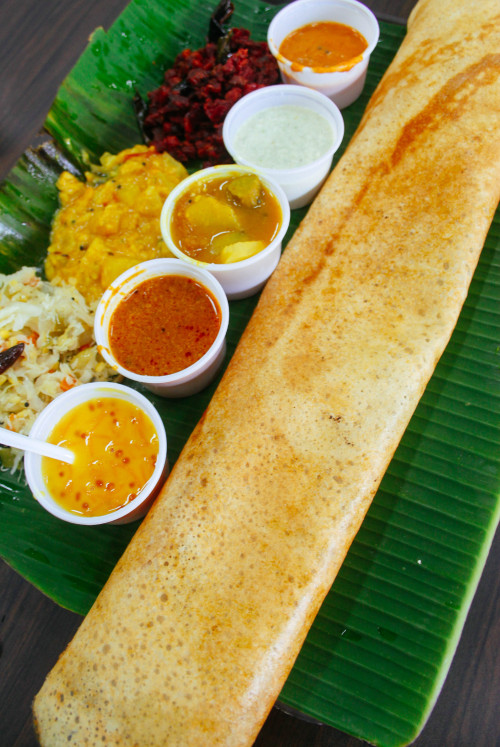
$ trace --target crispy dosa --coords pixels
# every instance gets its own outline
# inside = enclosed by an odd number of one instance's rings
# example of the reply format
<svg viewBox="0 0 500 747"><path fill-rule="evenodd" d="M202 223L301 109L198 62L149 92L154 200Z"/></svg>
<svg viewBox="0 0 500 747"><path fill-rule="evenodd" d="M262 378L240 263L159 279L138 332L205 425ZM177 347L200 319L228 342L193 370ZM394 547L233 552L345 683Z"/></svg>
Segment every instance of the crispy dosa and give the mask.
<svg viewBox="0 0 500 747"><path fill-rule="evenodd" d="M455 325L500 195L500 22L498 1L421 0L412 14L406 39L375 93L354 138L291 241L264 293L207 411L184 448L161 495L137 533L75 637L49 675L33 705L41 745L123 745L197 747L250 745L279 693L314 618L363 519L381 479Z"/></svg>

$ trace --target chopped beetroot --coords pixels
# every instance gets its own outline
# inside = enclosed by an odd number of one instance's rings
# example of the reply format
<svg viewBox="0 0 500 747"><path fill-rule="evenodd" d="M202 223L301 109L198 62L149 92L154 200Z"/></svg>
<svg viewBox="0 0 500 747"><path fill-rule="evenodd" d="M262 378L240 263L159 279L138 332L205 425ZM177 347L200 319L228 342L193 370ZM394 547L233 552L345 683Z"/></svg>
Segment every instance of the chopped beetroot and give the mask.
<svg viewBox="0 0 500 747"><path fill-rule="evenodd" d="M226 39L224 59L218 57L218 45L210 42L204 47L194 51L187 49L178 55L172 68L166 71L162 85L148 94L148 102L142 126L146 137L160 153L166 151L181 162L201 159L204 164L225 163L231 160L223 145L222 127L225 116L234 103L246 94L261 87L279 83L279 69L265 42L251 41L248 29L231 29Z"/></svg>

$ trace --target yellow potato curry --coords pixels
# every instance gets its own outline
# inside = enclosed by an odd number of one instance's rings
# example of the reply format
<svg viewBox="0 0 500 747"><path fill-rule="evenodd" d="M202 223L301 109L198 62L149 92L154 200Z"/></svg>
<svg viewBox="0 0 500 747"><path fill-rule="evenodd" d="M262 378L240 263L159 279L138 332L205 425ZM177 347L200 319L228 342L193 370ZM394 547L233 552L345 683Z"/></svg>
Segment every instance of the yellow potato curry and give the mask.
<svg viewBox="0 0 500 747"><path fill-rule="evenodd" d="M101 157L99 166L93 166L83 182L68 172L63 172L57 182L61 206L54 219L45 270L48 279L53 282L61 281L74 285L91 305L97 302L104 291L117 276L139 262L165 256L172 256L161 238L160 215L164 201L175 185L187 175L186 168L167 153L158 153L151 147L137 145L116 155L106 153Z"/></svg>
<svg viewBox="0 0 500 747"><path fill-rule="evenodd" d="M187 256L205 263L227 264L247 259L266 248L272 241L280 229L283 217L278 200L256 175L251 173L237 176L221 176L216 174L196 181L180 195L173 208L170 225L173 242Z"/></svg>

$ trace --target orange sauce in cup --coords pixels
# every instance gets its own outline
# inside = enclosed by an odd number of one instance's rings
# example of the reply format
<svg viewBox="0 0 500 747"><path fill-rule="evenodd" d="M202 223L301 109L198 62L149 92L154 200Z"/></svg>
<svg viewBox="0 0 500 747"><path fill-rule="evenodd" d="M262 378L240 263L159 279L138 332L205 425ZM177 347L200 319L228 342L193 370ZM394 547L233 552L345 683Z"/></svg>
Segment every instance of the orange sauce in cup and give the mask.
<svg viewBox="0 0 500 747"><path fill-rule="evenodd" d="M140 284L118 304L111 317L109 331L109 341L111 352L119 364L129 371L142 375L163 376L180 371L192 365L207 352L215 340L221 326L222 314L216 299L207 288L192 278L178 275L165 275L149 278Z"/></svg>
<svg viewBox="0 0 500 747"><path fill-rule="evenodd" d="M255 173L232 176L214 176L197 180L180 195L173 209L170 226L173 241L182 252L193 259L206 263L227 264L249 258L268 246L280 229L283 217L278 199L261 181Z"/></svg>
<svg viewBox="0 0 500 747"><path fill-rule="evenodd" d="M307 24L293 31L286 36L279 48L279 53L293 64L293 68L298 70L304 67L309 67L319 72L333 69L344 70L349 69L360 60L361 55L368 46L368 42L362 34L350 26L336 22L324 21Z"/></svg>
<svg viewBox="0 0 500 747"><path fill-rule="evenodd" d="M53 499L65 510L82 516L99 516L108 514L126 505L138 495L154 472L159 448L159 439L152 421L141 409L132 403L117 397L102 397L82 403L71 410L59 421L50 434L48 441L68 448L75 453L74 464L68 464L49 458L42 458L42 469L45 483Z"/></svg>

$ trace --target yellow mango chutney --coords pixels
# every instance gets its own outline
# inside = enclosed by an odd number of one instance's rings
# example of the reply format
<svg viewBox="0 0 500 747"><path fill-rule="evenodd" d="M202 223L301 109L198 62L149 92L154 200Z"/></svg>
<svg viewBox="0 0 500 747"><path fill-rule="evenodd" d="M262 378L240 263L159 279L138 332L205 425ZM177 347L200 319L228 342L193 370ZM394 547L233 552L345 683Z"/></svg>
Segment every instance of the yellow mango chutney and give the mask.
<svg viewBox="0 0 500 747"><path fill-rule="evenodd" d="M187 174L185 167L167 153L158 153L151 147L138 145L114 155L105 152L99 164L86 173L84 182L65 170L56 182L59 192L60 208L54 218L45 266L46 277L53 282L66 282L76 287L90 305L94 304L115 278L139 262L166 256L172 256L162 239L160 227L160 214L164 201L170 192Z"/></svg>
<svg viewBox="0 0 500 747"><path fill-rule="evenodd" d="M76 454L74 464L67 464L54 459L42 458L42 471L45 483L53 499L63 508L72 513L84 516L102 516L117 510L135 498L152 475L155 468L159 447L158 435L150 418L137 406L125 400L115 397L101 397L78 405L63 417L50 434L48 441L66 447Z"/></svg>

